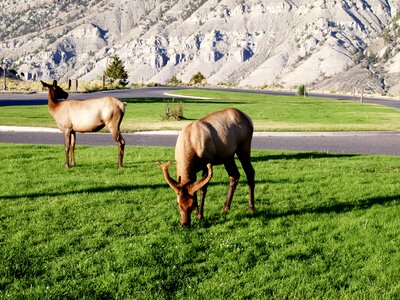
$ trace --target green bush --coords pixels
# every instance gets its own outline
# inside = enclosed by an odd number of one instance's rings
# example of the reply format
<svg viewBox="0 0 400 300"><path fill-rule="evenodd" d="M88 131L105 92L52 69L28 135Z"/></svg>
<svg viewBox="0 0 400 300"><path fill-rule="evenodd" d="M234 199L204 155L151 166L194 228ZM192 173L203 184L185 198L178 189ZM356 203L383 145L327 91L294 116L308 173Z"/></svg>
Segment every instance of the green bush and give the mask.
<svg viewBox="0 0 400 300"><path fill-rule="evenodd" d="M308 94L306 88L304 84L303 84L299 86L297 91L297 95L300 96L304 96L304 97L308 96Z"/></svg>
<svg viewBox="0 0 400 300"><path fill-rule="evenodd" d="M176 102L172 101L166 103L164 112L163 119L170 120L180 120L184 119L183 113L184 107L182 102Z"/></svg>
<svg viewBox="0 0 400 300"><path fill-rule="evenodd" d="M173 75L167 82L168 85L177 86L182 84L182 81L179 79L178 79L176 75Z"/></svg>
<svg viewBox="0 0 400 300"><path fill-rule="evenodd" d="M192 84L203 84L205 83L206 77L200 72L199 72L195 74L191 77L191 79L189 83Z"/></svg>
<svg viewBox="0 0 400 300"><path fill-rule="evenodd" d="M104 76L106 76L109 82L113 83L117 80L119 84L125 87L128 83L127 78L128 80L128 74L125 69L124 65L120 58L116 55L114 55L111 62L108 66L106 70L104 72Z"/></svg>

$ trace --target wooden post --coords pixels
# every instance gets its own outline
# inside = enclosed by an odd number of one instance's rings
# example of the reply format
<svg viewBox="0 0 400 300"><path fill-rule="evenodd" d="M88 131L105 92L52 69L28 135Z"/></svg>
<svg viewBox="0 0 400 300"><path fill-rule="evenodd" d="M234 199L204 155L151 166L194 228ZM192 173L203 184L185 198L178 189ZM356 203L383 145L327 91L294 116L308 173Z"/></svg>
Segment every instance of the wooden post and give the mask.
<svg viewBox="0 0 400 300"><path fill-rule="evenodd" d="M6 74L7 66L5 61L3 61L3 89L6 90L7 90L6 78Z"/></svg>
<svg viewBox="0 0 400 300"><path fill-rule="evenodd" d="M362 86L361 89L361 95L360 102L363 103L364 91L364 86Z"/></svg>
<svg viewBox="0 0 400 300"><path fill-rule="evenodd" d="M69 89L72 91L78 91L78 80L76 79L69 79L68 81Z"/></svg>

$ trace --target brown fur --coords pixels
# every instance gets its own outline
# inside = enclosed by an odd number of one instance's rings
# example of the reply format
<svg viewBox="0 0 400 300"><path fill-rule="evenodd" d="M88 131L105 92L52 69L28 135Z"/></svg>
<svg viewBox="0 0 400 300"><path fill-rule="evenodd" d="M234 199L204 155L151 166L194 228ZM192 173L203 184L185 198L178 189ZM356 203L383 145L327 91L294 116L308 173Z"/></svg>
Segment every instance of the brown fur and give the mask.
<svg viewBox="0 0 400 300"><path fill-rule="evenodd" d="M238 156L246 175L249 187L249 210L254 211L254 183L255 172L252 166L250 157L253 126L251 119L244 113L236 109L230 108L210 114L185 126L180 133L177 140L175 151L177 181L171 178L168 171L170 163L158 164L162 169L168 183L176 193L180 214L180 221L183 226L189 226L191 211L197 209L197 219L201 220L204 216L204 200L206 195L208 183L213 175L211 165L223 164L229 176L230 185L223 211L229 211L231 203L240 175L234 159L234 154ZM197 206L196 190L200 190L200 207ZM196 182L196 174L199 170L203 172L203 177Z"/></svg>
<svg viewBox="0 0 400 300"><path fill-rule="evenodd" d="M120 131L120 125L124 115L126 104L113 97L106 97L81 101L77 100L59 101L57 99L66 99L69 95L58 86L55 80L52 86L42 81L43 86L48 88L48 108L49 112L57 123L59 129L64 133L65 143L65 167L69 168L69 152L71 152L71 165L75 166L75 157L74 152L76 137L76 132L95 132L107 127L112 134L118 147L118 166L120 169L123 165L123 161L125 142Z"/></svg>

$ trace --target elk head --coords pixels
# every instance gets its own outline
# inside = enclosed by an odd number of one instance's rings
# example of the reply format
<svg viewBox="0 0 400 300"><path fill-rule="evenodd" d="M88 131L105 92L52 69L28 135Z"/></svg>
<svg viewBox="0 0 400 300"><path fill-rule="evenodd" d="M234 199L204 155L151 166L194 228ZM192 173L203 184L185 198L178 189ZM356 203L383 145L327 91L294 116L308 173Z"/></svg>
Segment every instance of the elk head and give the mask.
<svg viewBox="0 0 400 300"><path fill-rule="evenodd" d="M41 82L43 86L44 87L48 88L52 96L53 98L54 96L54 100L63 99L67 99L69 95L69 94L62 89L62 88L57 85L57 81L55 80L54 80L52 85L46 83L42 81Z"/></svg>
<svg viewBox="0 0 400 300"><path fill-rule="evenodd" d="M197 210L197 203L196 192L206 185L211 180L213 173L211 164L207 164L208 174L204 176L200 179L192 183L188 179L181 183L181 177L178 182L170 177L168 169L171 163L170 161L166 163L162 163L158 162L157 164L162 170L164 175L167 182L170 186L175 192L177 196L177 202L180 214L180 222L182 226L186 227L190 226L191 220L191 215L192 211Z"/></svg>

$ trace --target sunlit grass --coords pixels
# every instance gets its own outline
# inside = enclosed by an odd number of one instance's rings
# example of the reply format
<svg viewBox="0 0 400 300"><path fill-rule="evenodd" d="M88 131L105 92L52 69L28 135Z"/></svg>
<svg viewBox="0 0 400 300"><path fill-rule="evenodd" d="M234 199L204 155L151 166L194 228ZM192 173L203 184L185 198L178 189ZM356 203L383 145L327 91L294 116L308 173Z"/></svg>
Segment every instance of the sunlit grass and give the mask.
<svg viewBox="0 0 400 300"><path fill-rule="evenodd" d="M205 205L205 220L186 230L180 227L174 192L167 185L159 168L153 163L173 158L173 148L127 147L124 169L117 171L115 147L94 147L78 146L76 152L77 168L64 169L62 146L40 146L0 144L0 260L0 297L14 299L26 298L43 299L65 298L202 299L284 298L295 299L395 299L400 296L398 269L400 262L400 241L398 231L400 227L400 157L336 154L256 151L252 154L256 177L256 213L247 212L248 194L243 172L229 214L221 212L228 187L228 178L222 166L215 166Z"/></svg>

